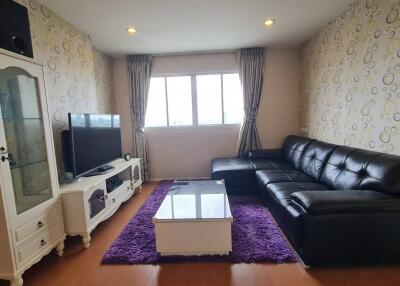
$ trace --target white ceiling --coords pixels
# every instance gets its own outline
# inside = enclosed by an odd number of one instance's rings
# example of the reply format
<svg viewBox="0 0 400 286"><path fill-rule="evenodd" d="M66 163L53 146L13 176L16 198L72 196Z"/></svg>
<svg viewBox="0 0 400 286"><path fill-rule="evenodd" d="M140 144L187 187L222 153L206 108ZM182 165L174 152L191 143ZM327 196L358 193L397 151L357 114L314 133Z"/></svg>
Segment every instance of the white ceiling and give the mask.
<svg viewBox="0 0 400 286"><path fill-rule="evenodd" d="M91 36L94 44L98 49L114 56L138 53L171 53L237 49L245 47L260 46L274 46L285 47L298 45L344 11L354 1L350 0L41 0L41 2L68 21ZM272 27L267 29L263 23L268 16L277 20ZM129 36L126 30L127 26L133 26L138 30L134 36Z"/></svg>

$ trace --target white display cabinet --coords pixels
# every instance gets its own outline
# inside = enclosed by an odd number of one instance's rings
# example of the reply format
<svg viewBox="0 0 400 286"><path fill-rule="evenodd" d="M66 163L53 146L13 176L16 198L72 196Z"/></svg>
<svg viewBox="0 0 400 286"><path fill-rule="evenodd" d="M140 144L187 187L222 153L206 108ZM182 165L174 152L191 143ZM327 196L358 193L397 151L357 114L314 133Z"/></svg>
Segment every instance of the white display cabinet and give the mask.
<svg viewBox="0 0 400 286"><path fill-rule="evenodd" d="M12 286L19 286L23 284L22 273L56 247L60 257L63 253L65 236L60 199L60 195L52 131L49 115L43 73L43 66L34 60L0 49L0 218L0 279L10 280Z"/></svg>

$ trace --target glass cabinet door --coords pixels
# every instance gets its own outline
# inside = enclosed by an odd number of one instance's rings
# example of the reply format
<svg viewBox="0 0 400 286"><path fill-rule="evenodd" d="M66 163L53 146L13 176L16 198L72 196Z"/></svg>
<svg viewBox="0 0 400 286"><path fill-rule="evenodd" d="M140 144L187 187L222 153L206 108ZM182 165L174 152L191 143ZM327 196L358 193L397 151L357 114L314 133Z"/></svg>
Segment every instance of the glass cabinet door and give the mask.
<svg viewBox="0 0 400 286"><path fill-rule="evenodd" d="M44 202L53 197L49 169L43 123L40 105L40 100L37 79L28 74L22 69L15 67L8 67L4 69L0 69L0 99L2 128L4 129L5 139L6 145L1 158L0 164L9 164L9 170L11 174L15 205L16 210L18 215Z"/></svg>

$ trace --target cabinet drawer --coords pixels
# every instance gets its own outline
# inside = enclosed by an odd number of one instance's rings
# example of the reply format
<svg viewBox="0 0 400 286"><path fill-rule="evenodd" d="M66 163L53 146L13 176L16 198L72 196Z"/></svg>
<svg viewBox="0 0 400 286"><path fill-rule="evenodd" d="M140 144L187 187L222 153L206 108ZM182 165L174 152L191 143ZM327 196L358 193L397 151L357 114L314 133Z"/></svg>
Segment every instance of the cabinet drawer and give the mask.
<svg viewBox="0 0 400 286"><path fill-rule="evenodd" d="M130 191L131 190L130 181L124 181L122 185L120 186L115 190L109 194L108 193L107 205L109 206L118 203L120 203L122 200Z"/></svg>
<svg viewBox="0 0 400 286"><path fill-rule="evenodd" d="M59 220L50 225L48 230L34 238L31 242L26 245L16 249L16 259L17 265L22 265L27 262L36 255L40 255L44 251L48 250L49 246L56 241L56 239L60 237L63 233L62 225Z"/></svg>
<svg viewBox="0 0 400 286"><path fill-rule="evenodd" d="M17 243L34 234L37 232L39 232L43 229L47 228L49 224L50 224L54 221L60 218L59 205L57 204L52 207L46 211L45 210L44 214L38 217L24 225L15 229L15 239L16 243Z"/></svg>

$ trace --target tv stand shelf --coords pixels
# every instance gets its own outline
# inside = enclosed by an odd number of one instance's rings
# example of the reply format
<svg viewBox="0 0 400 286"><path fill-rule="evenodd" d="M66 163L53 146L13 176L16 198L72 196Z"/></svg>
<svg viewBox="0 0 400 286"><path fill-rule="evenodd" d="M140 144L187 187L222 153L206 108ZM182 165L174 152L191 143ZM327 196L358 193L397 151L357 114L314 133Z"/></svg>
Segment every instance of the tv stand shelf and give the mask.
<svg viewBox="0 0 400 286"><path fill-rule="evenodd" d="M130 199L137 189L141 187L142 181L140 175L140 159L136 158L130 160L118 159L109 164L115 169L107 173L95 176L81 178L70 183L61 186L61 193L62 205L64 217L65 229L68 235L73 236L80 235L86 248L90 247L91 233L99 223L106 220L114 214L118 210L122 203ZM109 193L107 193L106 180L116 175L122 179L122 184L115 188Z"/></svg>

